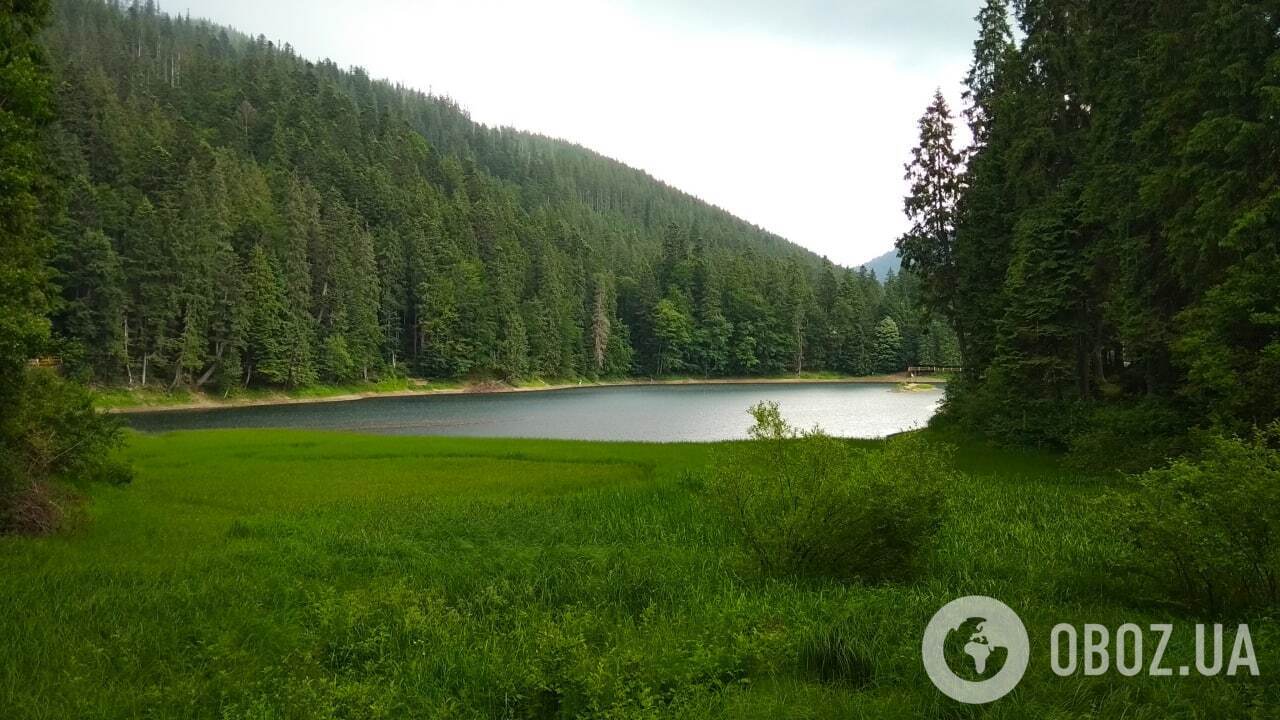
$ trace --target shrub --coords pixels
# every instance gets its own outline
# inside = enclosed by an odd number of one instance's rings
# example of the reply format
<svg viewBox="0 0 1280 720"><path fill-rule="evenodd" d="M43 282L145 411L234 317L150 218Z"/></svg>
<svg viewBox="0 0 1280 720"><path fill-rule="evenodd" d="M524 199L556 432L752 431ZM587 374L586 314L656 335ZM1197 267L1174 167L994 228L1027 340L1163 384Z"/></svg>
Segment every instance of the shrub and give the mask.
<svg viewBox="0 0 1280 720"><path fill-rule="evenodd" d="M1149 399L1134 403L1119 405L1099 405L1090 409L1087 422L1070 437L1069 464L1084 469L1138 473L1166 463L1169 458L1184 455L1190 448L1191 441L1186 430L1190 423L1187 417L1176 408L1164 401Z"/></svg>
<svg viewBox="0 0 1280 720"><path fill-rule="evenodd" d="M344 337L336 333L326 338L322 346L320 360L324 377L328 380L340 383L354 381L358 376L358 369Z"/></svg>
<svg viewBox="0 0 1280 720"><path fill-rule="evenodd" d="M1137 478L1131 493L1114 496L1113 520L1122 536L1127 537L1131 553L1124 563L1154 581L1160 595L1191 610L1216 615L1276 604L1280 597L1280 454L1267 445L1280 439L1280 424L1251 441L1222 437L1210 437L1198 459L1177 460L1162 469L1148 471Z"/></svg>
<svg viewBox="0 0 1280 720"><path fill-rule="evenodd" d="M704 492L732 526L746 551L766 574L820 577L877 582L910 576L923 549L932 541L941 515L941 482L950 470L946 452L919 439L906 437L889 440L882 451L857 451L848 443L817 430L799 431L787 424L775 403L762 403L749 410L755 420L749 441L726 446L718 453Z"/></svg>
<svg viewBox="0 0 1280 720"><path fill-rule="evenodd" d="M931 422L931 426L944 427L949 424L978 433L999 445L1010 447L1029 447L1058 451L1066 450L1070 445L1071 439L1087 422L1084 405L1081 401L1036 397L1029 391L1021 395L1008 390L1017 383L1006 373L994 369L982 383L960 376L949 380L940 412Z"/></svg>
<svg viewBox="0 0 1280 720"><path fill-rule="evenodd" d="M40 534L52 531L65 516L73 494L52 485L52 481L102 481L118 484L127 482L132 478L131 470L116 457L113 451L121 444L122 436L118 421L95 411L89 391L49 370L31 369L25 373L20 393L0 444L0 532Z"/></svg>

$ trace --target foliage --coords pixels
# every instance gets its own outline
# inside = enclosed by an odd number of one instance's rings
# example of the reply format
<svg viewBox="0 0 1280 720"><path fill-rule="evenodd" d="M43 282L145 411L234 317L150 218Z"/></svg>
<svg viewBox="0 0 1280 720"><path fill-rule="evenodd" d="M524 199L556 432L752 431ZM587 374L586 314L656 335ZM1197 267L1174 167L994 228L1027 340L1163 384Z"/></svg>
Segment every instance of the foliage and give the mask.
<svg viewBox="0 0 1280 720"><path fill-rule="evenodd" d="M896 322L890 317L885 317L876 327L874 339L873 364L876 372L885 373L891 373L900 371L904 369L903 358L903 339Z"/></svg>
<svg viewBox="0 0 1280 720"><path fill-rule="evenodd" d="M738 535L743 546L765 574L879 582L911 576L940 521L942 487L947 477L943 450L915 440L895 439L878 452L855 452L844 442L815 429L800 432L787 424L775 403L762 403L749 410L755 420L750 441L726 447L718 458L705 488L710 499Z"/></svg>
<svg viewBox="0 0 1280 720"><path fill-rule="evenodd" d="M904 267L916 273L924 280L926 302L935 307L947 308L949 317L955 291L954 262L954 244L957 204L962 188L961 153L954 149L952 116L942 92L938 90L919 123L919 144L913 151L913 159L906 167L906 178L910 184L910 193L904 200L905 214L912 223L911 228L895 242Z"/></svg>
<svg viewBox="0 0 1280 720"><path fill-rule="evenodd" d="M961 392L973 394L965 423L973 429L1050 446L1100 446L1101 430L1073 437L1085 424L1054 419L1093 414L1093 406L1174 407L1192 426L1242 432L1280 418L1280 286L1273 281L1280 268L1280 164L1280 130L1274 119L1280 102L1280 17L1266 2L1080 3L1069 0L1027 0L1013 4L1019 32L1014 43L1006 0L988 0L978 17L979 34L966 84L965 111L973 136L956 205L954 233L915 231L903 240L904 258L921 276L930 308L958 329L967 383L953 390L959 410ZM946 208L924 190L952 186L952 164L917 162L907 215L919 222L922 208ZM936 98L925 115L917 158L940 157L951 127Z"/></svg>
<svg viewBox="0 0 1280 720"><path fill-rule="evenodd" d="M29 368L29 361L50 350L47 252L52 248L47 228L56 222L65 199L49 175L41 154L40 133L49 117L49 78L37 37L47 18L49 4L39 0L7 2L0 11L0 532L46 533L57 528L68 498L52 481L89 479L128 480L128 470L112 461L109 451L120 439L114 424L95 414L87 391L45 370ZM116 347L110 330L95 331L96 321L120 301L108 288L97 294L98 286L118 278L120 272L102 235L90 232L75 237L75 273L66 280L68 290L83 303L62 316L66 323L83 331L79 346L71 348L73 355L102 360L113 356Z"/></svg>
<svg viewBox="0 0 1280 720"><path fill-rule="evenodd" d="M56 530L63 510L57 501L64 493L50 481L126 483L132 479L132 471L114 452L123 441L119 422L94 410L90 393L80 385L64 380L50 370L34 368L26 371L20 396L13 407L13 423L20 431L4 450L3 462L5 469L0 489L0 533L42 534Z"/></svg>
<svg viewBox="0 0 1280 720"><path fill-rule="evenodd" d="M871 373L870 338L876 323L890 314L903 329L922 325L919 285L897 277L882 285L870 274L836 266L629 167L559 140L475 124L454 101L371 80L363 70L305 61L291 48L185 17L165 16L155 4L60 0L46 41L56 75L58 122L45 133L42 147L69 202L52 227L61 295L53 332L79 375L99 384L229 391L236 386L291 387L409 373L434 378L555 378L692 373L713 376L795 373L811 370ZM904 359L912 363L919 348L907 341Z"/></svg>
<svg viewBox="0 0 1280 720"><path fill-rule="evenodd" d="M1116 529L1133 543L1128 561L1134 571L1151 578L1161 596L1214 618L1280 603L1280 449L1280 425L1250 441L1231 437L1213 437L1195 460L1176 460L1166 467L1148 471L1136 479L1131 492L1111 498L1116 506L1112 519Z"/></svg>
<svg viewBox="0 0 1280 720"><path fill-rule="evenodd" d="M1186 432L1189 422L1184 410L1160 399L1150 399L1129 404L1097 404L1086 409L1080 428L1072 432L1067 460L1072 466L1090 470L1107 470L1125 473L1137 473L1165 464L1169 458L1186 455L1194 449L1193 441Z"/></svg>
<svg viewBox="0 0 1280 720"><path fill-rule="evenodd" d="M48 335L46 277L43 253L49 241L40 224L41 167L38 158L37 131L48 112L48 78L41 68L42 52L35 40L48 9L46 2L7 3L0 18L0 132L0 492L11 493L23 481L24 427L18 411L25 396L26 365L42 348Z"/></svg>
<svg viewBox="0 0 1280 720"><path fill-rule="evenodd" d="M0 19L0 126L0 259L0 369L0 409L12 403L22 378L21 369L48 335L45 257L49 239L40 224L41 205L39 195L45 182L39 157L38 129L49 113L49 80L42 66L43 52L36 39L49 8L45 0L6 3Z"/></svg>

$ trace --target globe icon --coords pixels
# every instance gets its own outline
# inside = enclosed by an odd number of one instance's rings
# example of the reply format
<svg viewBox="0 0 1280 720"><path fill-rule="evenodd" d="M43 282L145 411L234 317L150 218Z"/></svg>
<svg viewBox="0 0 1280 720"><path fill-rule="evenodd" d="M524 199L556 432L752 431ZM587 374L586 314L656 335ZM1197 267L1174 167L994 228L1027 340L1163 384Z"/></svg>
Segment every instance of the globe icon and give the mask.
<svg viewBox="0 0 1280 720"><path fill-rule="evenodd" d="M974 682L984 681L995 676L1004 668L1009 656L1009 649L998 632L993 632L986 617L969 617L957 626L951 628L946 634L943 651L947 666L960 678Z"/></svg>
<svg viewBox="0 0 1280 720"><path fill-rule="evenodd" d="M982 704L992 702L1011 692L1023 677L1029 660L1029 641L1024 623L1011 608L995 598L973 595L952 600L937 611L926 626L921 643L922 658L925 671L935 686L948 697L968 704Z"/></svg>

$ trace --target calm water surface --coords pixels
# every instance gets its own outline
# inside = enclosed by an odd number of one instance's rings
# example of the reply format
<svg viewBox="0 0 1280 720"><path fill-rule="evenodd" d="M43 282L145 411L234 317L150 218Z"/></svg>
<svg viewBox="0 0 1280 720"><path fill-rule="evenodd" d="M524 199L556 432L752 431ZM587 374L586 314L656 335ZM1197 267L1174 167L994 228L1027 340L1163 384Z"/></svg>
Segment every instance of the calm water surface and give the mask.
<svg viewBox="0 0 1280 720"><path fill-rule="evenodd" d="M926 425L942 397L941 391L899 392L893 385L812 383L808 384L743 384L577 388L560 391L372 398L342 402L155 412L124 415L128 425L145 432L224 428L280 428L342 430L399 435L439 435L637 441L709 441L744 438L751 421L746 408L765 399L779 402L783 414L794 426L809 427L817 424L832 435L863 438L878 437Z"/></svg>

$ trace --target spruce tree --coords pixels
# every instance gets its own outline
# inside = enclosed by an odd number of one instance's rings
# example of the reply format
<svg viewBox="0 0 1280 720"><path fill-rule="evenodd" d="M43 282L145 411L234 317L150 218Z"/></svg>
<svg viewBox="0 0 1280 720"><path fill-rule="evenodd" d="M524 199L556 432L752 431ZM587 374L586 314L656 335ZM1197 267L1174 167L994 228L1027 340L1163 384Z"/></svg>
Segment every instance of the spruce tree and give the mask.
<svg viewBox="0 0 1280 720"><path fill-rule="evenodd" d="M612 315L611 288L607 277L598 274L595 279L595 288L593 296L591 319L591 345L592 371L597 376L604 374L613 325Z"/></svg>
<svg viewBox="0 0 1280 720"><path fill-rule="evenodd" d="M910 194L905 198L904 207L912 226L896 243L905 270L916 274L923 279L924 298L928 305L953 320L957 319L955 300L957 285L955 243L957 204L962 190L960 153L953 148L953 120L945 99L939 89L919 122L919 144L912 152L912 161L906 165L906 178L910 183ZM963 326L958 329L963 337Z"/></svg>
<svg viewBox="0 0 1280 720"><path fill-rule="evenodd" d="M979 26L978 37L974 44L973 59L965 79L965 90L963 94L964 114L971 130L973 147L978 148L986 143L990 124L995 110L993 101L998 89L1001 74L1015 49L1014 42L1009 22L1008 0L988 0L975 18Z"/></svg>
<svg viewBox="0 0 1280 720"><path fill-rule="evenodd" d="M898 326L891 317L885 317L877 325L875 330L872 361L875 372L885 374L899 372L904 369L902 339Z"/></svg>
<svg viewBox="0 0 1280 720"><path fill-rule="evenodd" d="M48 12L48 2L36 0L6 5L4 18L0 23L0 139L0 251L0 492L7 490L19 468L17 413L28 361L41 351L48 336L45 254L50 242L40 223L39 189L42 181L37 151L38 128L49 116L48 81L41 67L42 51L37 37Z"/></svg>
<svg viewBox="0 0 1280 720"><path fill-rule="evenodd" d="M244 349L242 355L244 383L249 384L257 377L274 384L290 384L293 379L289 335L286 329L290 319L285 288L274 266L261 246L255 246L251 251L244 273L244 286L242 310L245 333Z"/></svg>
<svg viewBox="0 0 1280 720"><path fill-rule="evenodd" d="M661 375L679 372L686 368L686 362L694 337L693 321L682 308L678 291L674 290L654 307L654 332L659 344L657 359L657 374Z"/></svg>
<svg viewBox="0 0 1280 720"><path fill-rule="evenodd" d="M87 230L59 240L53 265L58 269L57 283L62 291L62 300L54 316L60 333L71 339L64 344L74 357L64 357L64 363L74 366L77 361L84 364L77 374L119 381L126 361L125 329L125 277L122 264L109 239L99 230Z"/></svg>

